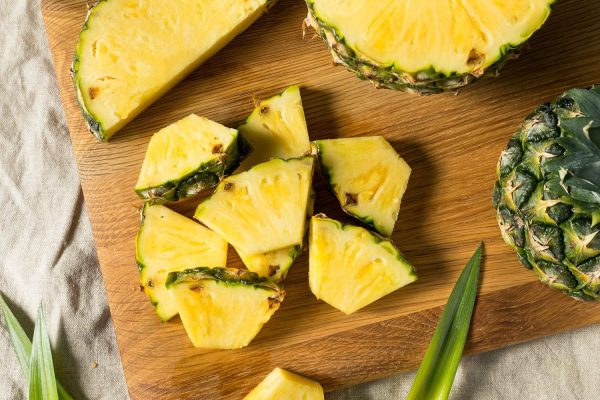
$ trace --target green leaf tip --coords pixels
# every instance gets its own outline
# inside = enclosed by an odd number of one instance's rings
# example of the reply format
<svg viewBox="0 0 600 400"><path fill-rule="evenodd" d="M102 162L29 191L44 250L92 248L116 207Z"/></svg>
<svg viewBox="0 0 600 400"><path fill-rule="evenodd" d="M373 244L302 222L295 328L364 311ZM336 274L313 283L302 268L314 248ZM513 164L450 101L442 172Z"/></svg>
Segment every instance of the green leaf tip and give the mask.
<svg viewBox="0 0 600 400"><path fill-rule="evenodd" d="M58 394L50 345L44 318L42 304L38 309L38 313L32 343L32 347L30 363L29 386L29 400L58 400Z"/></svg>
<svg viewBox="0 0 600 400"><path fill-rule="evenodd" d="M3 298L0 292L0 309L2 310L2 314L18 360L21 366L23 372L28 379L30 375L30 362L32 351L32 343ZM57 387L58 397L61 400L73 400L69 393L61 386L59 382L56 382Z"/></svg>
<svg viewBox="0 0 600 400"><path fill-rule="evenodd" d="M481 242L461 274L452 291L437 326L407 398L407 400L447 400L449 395L463 351L470 325L478 287L481 259L483 247L483 242Z"/></svg>

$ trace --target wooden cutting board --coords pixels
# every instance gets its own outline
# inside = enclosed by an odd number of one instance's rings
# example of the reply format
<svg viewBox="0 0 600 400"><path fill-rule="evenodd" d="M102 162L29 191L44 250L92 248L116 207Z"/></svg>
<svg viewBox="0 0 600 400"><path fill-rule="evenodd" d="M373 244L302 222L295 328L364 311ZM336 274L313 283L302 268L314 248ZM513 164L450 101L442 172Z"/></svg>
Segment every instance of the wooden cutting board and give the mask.
<svg viewBox="0 0 600 400"><path fill-rule="evenodd" d="M270 12L116 135L108 145L97 142L88 132L79 111L68 70L86 11L85 0L44 0L42 8L73 145L130 394L133 399L240 399L276 365L320 381L327 391L416 368L423 355L445 301L459 273L480 240L486 241L481 288L466 352L472 354L599 322L600 304L579 303L537 282L535 276L523 268L500 236L491 202L497 157L528 111L572 87L585 87L600 81L600 4L594 0L560 1L547 24L534 36L521 58L508 64L499 78L485 78L456 95L449 94L424 97L377 89L332 63L325 45L318 38L302 37L302 21L307 9L301 0L281 0ZM234 128L253 109L253 98L267 98L291 84L300 84L311 139L364 135L384 135L414 169L393 238L418 271L419 280L348 317L314 298L307 285L307 255L300 256L285 283L288 294L281 308L247 348L233 351L205 351L192 347L178 318L168 323L160 323L144 293L140 292L134 256L134 240L139 223L138 207L142 204L133 189L151 133L193 112ZM317 211L344 220L336 200L325 190L322 178L316 176ZM198 199L174 207L190 217ZM242 266L235 252L230 251L230 266Z"/></svg>

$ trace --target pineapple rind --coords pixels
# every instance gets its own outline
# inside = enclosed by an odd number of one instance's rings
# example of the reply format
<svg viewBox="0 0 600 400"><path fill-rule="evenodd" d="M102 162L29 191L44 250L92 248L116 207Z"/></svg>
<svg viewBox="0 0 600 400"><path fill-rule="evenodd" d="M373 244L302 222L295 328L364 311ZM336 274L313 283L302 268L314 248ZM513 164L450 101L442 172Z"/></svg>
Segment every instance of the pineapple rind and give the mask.
<svg viewBox="0 0 600 400"><path fill-rule="evenodd" d="M410 283L414 282L417 278L414 268L390 240L364 228L349 224L345 224L320 214L312 218L309 236L309 286L315 296L346 314L350 314L372 303L390 293Z"/></svg>
<svg viewBox="0 0 600 400"><path fill-rule="evenodd" d="M378 88L385 88L402 91L414 94L427 95L456 90L472 82L480 76L496 76L508 60L519 57L520 50L531 34L541 27L551 12L551 6L557 0L548 0L548 11L546 16L539 26L528 35L523 35L523 41L519 43L507 43L499 46L497 55L485 69L470 73L444 72L438 71L432 66L415 71L405 71L398 68L393 64L388 66L378 64L347 44L342 33L338 28L319 18L315 9L315 3L319 0L307 0L308 15L304 23L313 28L326 44L331 52L334 62L343 66L354 74L360 79L369 81Z"/></svg>
<svg viewBox="0 0 600 400"><path fill-rule="evenodd" d="M174 298L180 316L187 333L196 348L234 349L248 345L279 307L285 295L283 289L277 284L249 271L231 268L206 268L202 267L169 274L166 285Z"/></svg>
<svg viewBox="0 0 600 400"><path fill-rule="evenodd" d="M580 300L600 300L600 230L599 221L600 205L576 199L575 183L570 187L572 180L557 184L566 176L590 173L597 169L596 182L600 182L600 159L594 160L592 154L600 152L593 149L594 143L585 141L585 128L590 121L600 121L600 89L592 88L588 92L580 90L568 91L551 104L543 104L528 116L517 133L512 137L498 162L496 183L493 195L493 203L497 213L497 218L503 238L517 253L519 259L526 268L533 270L542 282Z"/></svg>
<svg viewBox="0 0 600 400"><path fill-rule="evenodd" d="M140 284L154 306L157 314L162 321L166 321L178 314L172 298L166 289L165 283L169 272L180 271L202 263L208 267L220 267L226 265L228 244L216 234L199 224L163 206L146 203L141 212L142 222L136 238L136 262L140 272Z"/></svg>
<svg viewBox="0 0 600 400"><path fill-rule="evenodd" d="M268 374L243 400L324 400L324 392L320 383L280 368L276 368Z"/></svg>

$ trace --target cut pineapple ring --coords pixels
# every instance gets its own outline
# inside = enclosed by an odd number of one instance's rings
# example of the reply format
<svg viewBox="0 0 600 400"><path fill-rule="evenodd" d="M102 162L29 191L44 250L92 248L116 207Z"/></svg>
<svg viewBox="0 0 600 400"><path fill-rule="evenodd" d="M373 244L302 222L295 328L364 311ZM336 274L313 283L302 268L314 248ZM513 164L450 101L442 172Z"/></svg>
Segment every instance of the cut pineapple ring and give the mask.
<svg viewBox="0 0 600 400"><path fill-rule="evenodd" d="M527 40L545 21L550 13L550 5L556 0L534 0L530 1L512 0L452 0L448 1L396 0L379 1L357 0L307 0L309 8L321 27L336 37L326 39L347 57L371 63L381 69L387 68L417 75L421 73L430 77L439 74L449 77L467 73L477 75L501 59L510 48L518 46Z"/></svg>
<svg viewBox="0 0 600 400"><path fill-rule="evenodd" d="M180 271L200 265L208 267L222 267L226 265L228 244L220 236L201 225L163 206L145 204L142 213L142 222L136 240L136 259L140 272L140 284L155 306L155 310L161 320L167 321L178 313L172 298L166 289L165 282L169 272Z"/></svg>
<svg viewBox="0 0 600 400"><path fill-rule="evenodd" d="M242 155L238 143L238 134L237 130L229 128L208 119L192 114L158 131L153 135L149 143L135 190L143 199L155 202L176 201L196 194L206 188L216 185L223 176L236 168Z"/></svg>
<svg viewBox="0 0 600 400"><path fill-rule="evenodd" d="M230 268L197 268L169 274L166 285L173 297L187 334L195 347L217 349L235 349L247 346L278 308L285 294L282 288L252 272Z"/></svg>
<svg viewBox="0 0 600 400"><path fill-rule="evenodd" d="M309 236L309 287L316 297L345 313L350 314L362 308L388 294L416 280L416 274L412 266L396 248L393 243L363 228L351 225L345 225L335 220L320 215L312 218Z"/></svg>
<svg viewBox="0 0 600 400"><path fill-rule="evenodd" d="M213 55L261 16L274 1L268 0L180 0L176 1L150 0L140 1L107 0L99 1L91 8L79 37L72 69L79 103L91 130L100 140L106 141L117 131L194 69Z"/></svg>
<svg viewBox="0 0 600 400"><path fill-rule="evenodd" d="M316 141L321 169L342 207L346 212L374 228L383 235L388 236L392 234L399 213L402 196L406 190L411 171L409 165L400 157L389 143L381 136L334 139Z"/></svg>
<svg viewBox="0 0 600 400"><path fill-rule="evenodd" d="M238 129L243 138L251 145L252 151L242 164L240 169L245 170L260 163L268 161L273 158L287 159L301 157L310 153L311 149L299 87L291 86L280 94L260 102L244 123Z"/></svg>
<svg viewBox="0 0 600 400"><path fill-rule="evenodd" d="M271 373L244 398L244 400L324 400L324 392L320 383L290 372L280 368L275 368Z"/></svg>
<svg viewBox="0 0 600 400"><path fill-rule="evenodd" d="M219 234L237 249L247 254L259 254L294 246L301 246L303 238L306 214L312 180L314 160L311 156L297 159L283 160L275 159L254 167L250 170L224 179L217 187L215 192L210 198L199 204L194 217Z"/></svg>

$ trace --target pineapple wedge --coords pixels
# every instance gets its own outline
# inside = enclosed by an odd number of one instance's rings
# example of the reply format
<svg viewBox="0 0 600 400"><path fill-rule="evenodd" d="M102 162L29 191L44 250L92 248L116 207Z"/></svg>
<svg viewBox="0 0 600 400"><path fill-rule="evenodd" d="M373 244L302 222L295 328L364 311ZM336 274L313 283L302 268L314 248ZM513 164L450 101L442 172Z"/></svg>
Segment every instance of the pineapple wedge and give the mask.
<svg viewBox="0 0 600 400"><path fill-rule="evenodd" d="M211 57L262 15L274 4L275 0L181 0L175 1L153 0L137 1L115 0L99 1L90 9L80 34L72 67L72 74L80 107L91 132L101 141L107 141L115 133L197 67Z"/></svg>
<svg viewBox="0 0 600 400"><path fill-rule="evenodd" d="M392 233L399 213L402 196L406 190L411 171L409 165L399 156L391 145L381 136L319 140L315 142L318 152L321 169L344 211L375 229L381 234L389 237Z"/></svg>
<svg viewBox="0 0 600 400"><path fill-rule="evenodd" d="M159 131L153 135L149 143L135 190L141 198L154 202L177 201L194 195L206 188L216 185L222 177L235 169L244 153L243 146L239 145L237 130L231 129L205 118L192 114Z"/></svg>
<svg viewBox="0 0 600 400"><path fill-rule="evenodd" d="M302 244L304 234L306 214L311 187L314 161L312 156L288 160L274 159L266 163L260 164L245 172L226 178L218 185L214 194L208 199L198 205L194 217L220 235L229 243L246 254L259 254Z"/></svg>
<svg viewBox="0 0 600 400"><path fill-rule="evenodd" d="M136 240L136 259L140 272L140 282L145 292L155 306L156 312L161 320L166 321L177 314L177 309L170 294L164 286L169 272L179 271L200 265L210 267L221 267L226 265L228 244L215 233L201 225L161 205L150 206L147 202L142 211L142 221Z"/></svg>
<svg viewBox="0 0 600 400"><path fill-rule="evenodd" d="M412 266L397 249L392 242L364 228L338 222L321 214L312 218L309 236L309 287L316 297L345 313L350 314L362 308L388 294L416 280L417 276Z"/></svg>
<svg viewBox="0 0 600 400"><path fill-rule="evenodd" d="M246 400L324 400L324 392L320 383L290 372L280 368L275 368L270 374L243 399Z"/></svg>
<svg viewBox="0 0 600 400"><path fill-rule="evenodd" d="M236 250L242 261L247 268L249 270L277 282L283 280L286 276L293 263L302 252L303 246L298 245L260 254L247 254L237 249ZM307 222L305 225L305 235L308 229L310 219L314 213L314 206L316 195L312 189L306 214Z"/></svg>
<svg viewBox="0 0 600 400"><path fill-rule="evenodd" d="M257 164L268 161L273 158L287 159L300 157L310 154L311 149L304 112L301 99L299 86L291 86L278 95L262 101L258 105L242 125L238 127L239 132L252 148L252 152L242 163L240 170L246 170Z"/></svg>
<svg viewBox="0 0 600 400"><path fill-rule="evenodd" d="M187 334L195 347L215 349L235 349L247 346L278 308L284 297L285 293L281 287L254 273L244 270L229 268L197 268L169 274L166 285L173 297Z"/></svg>

